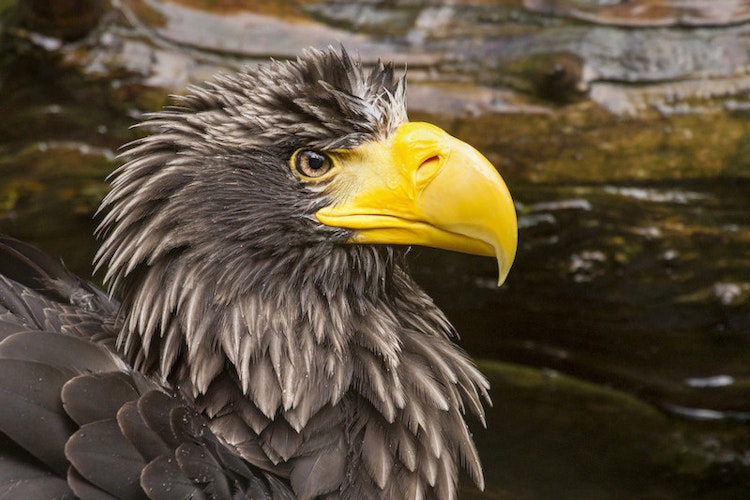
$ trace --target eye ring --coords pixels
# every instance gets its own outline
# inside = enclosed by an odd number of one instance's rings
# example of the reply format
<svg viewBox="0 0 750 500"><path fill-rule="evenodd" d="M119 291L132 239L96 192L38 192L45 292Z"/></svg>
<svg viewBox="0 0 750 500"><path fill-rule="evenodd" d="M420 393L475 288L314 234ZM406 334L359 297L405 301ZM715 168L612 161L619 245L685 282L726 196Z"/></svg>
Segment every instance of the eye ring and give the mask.
<svg viewBox="0 0 750 500"><path fill-rule="evenodd" d="M302 149L294 153L291 161L293 169L300 177L306 179L316 179L321 177L328 173L333 168L334 164L333 160L329 155L314 150Z"/></svg>

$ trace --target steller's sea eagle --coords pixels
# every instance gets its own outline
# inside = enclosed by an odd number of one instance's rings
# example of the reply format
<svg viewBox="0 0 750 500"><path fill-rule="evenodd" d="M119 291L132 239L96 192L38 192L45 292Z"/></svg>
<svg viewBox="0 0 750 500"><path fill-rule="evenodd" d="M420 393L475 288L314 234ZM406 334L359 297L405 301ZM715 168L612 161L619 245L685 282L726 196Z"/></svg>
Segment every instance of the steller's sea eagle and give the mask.
<svg viewBox="0 0 750 500"><path fill-rule="evenodd" d="M459 470L464 469L480 489L484 482L478 454L463 417L470 412L482 420L489 383L452 339L454 332L447 319L404 270L404 245L422 245L496 257L502 283L516 254L517 226L512 198L496 169L476 150L432 125L407 121L404 78L395 78L393 66L380 64L370 71L343 50L307 51L294 61L269 63L192 88L172 106L147 117L149 134L126 147L126 162L113 174L112 189L101 204L98 234L102 242L95 261L116 300L72 275L59 262L12 238L0 239L0 494L4 498L387 498L456 498Z"/></svg>

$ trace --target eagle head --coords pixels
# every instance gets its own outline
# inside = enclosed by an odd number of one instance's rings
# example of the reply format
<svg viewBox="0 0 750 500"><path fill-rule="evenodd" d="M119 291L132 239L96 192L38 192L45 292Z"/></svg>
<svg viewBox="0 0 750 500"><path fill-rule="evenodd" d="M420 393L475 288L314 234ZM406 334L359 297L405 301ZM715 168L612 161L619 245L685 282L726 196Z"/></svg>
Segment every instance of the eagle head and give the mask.
<svg viewBox="0 0 750 500"><path fill-rule="evenodd" d="M368 70L343 50L307 51L296 60L252 68L191 88L170 107L148 116L143 125L151 132L126 148L127 162L116 171L101 210L104 214L97 234L104 240L96 259L113 291L122 298L120 345L131 365L194 398L227 443L257 443L269 461L261 467L279 466L301 497L336 491L352 496L399 491L395 477L412 477L412 486L452 496L459 462L464 462L479 485L482 481L476 452L461 415L465 406L481 416L480 395L486 396L486 381L450 339L453 330L442 314L402 269L398 247L421 245L496 257L502 283L516 251L517 226L513 203L499 172L478 151L437 127L407 120L404 78L396 78L392 64L379 64ZM304 444L321 441L327 478L318 477L302 464L317 452ZM353 482L361 465L367 480ZM258 453L246 452L244 458L259 461ZM282 447L277 436L289 432Z"/></svg>

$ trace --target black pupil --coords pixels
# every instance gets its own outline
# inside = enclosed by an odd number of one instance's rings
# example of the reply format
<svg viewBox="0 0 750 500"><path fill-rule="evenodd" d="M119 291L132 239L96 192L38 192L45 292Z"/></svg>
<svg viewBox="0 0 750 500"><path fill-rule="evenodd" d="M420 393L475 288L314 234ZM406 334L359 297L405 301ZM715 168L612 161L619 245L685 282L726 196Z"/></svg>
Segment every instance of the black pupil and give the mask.
<svg viewBox="0 0 750 500"><path fill-rule="evenodd" d="M307 167L312 171L316 171L321 169L325 167L326 163L326 157L318 153L310 151L306 153Z"/></svg>
<svg viewBox="0 0 750 500"><path fill-rule="evenodd" d="M309 178L315 178L320 177L327 173L332 167L332 161L327 155L311 150L301 150L294 156L295 168L298 173Z"/></svg>

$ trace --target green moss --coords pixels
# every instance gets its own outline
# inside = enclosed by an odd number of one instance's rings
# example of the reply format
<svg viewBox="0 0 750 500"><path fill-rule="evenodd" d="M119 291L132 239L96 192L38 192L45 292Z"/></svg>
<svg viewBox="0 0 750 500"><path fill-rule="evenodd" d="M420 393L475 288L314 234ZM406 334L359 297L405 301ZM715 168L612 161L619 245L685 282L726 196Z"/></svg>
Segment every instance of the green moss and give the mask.
<svg viewBox="0 0 750 500"><path fill-rule="evenodd" d="M550 108L548 113L488 113L472 118L422 117L443 124L456 136L470 138L472 143L503 168L503 173L511 179L539 183L607 183L693 179L722 176L750 178L747 119L722 110L692 114L665 116L644 114L638 117L619 117L610 114L591 101L554 109Z"/></svg>
<svg viewBox="0 0 750 500"><path fill-rule="evenodd" d="M488 493L529 491L531 498L699 498L703 492L732 495L748 485L741 449L748 444L750 433L746 426L731 422L722 424L682 420L667 416L654 407L627 393L553 372L491 361L479 361L479 365L490 381L494 408L488 412L488 434L477 430L476 437L485 466Z"/></svg>
<svg viewBox="0 0 750 500"><path fill-rule="evenodd" d="M655 423L666 423L666 417L652 406L637 398L621 391L575 378L551 372L547 372L539 369L487 360L479 360L478 364L483 373L490 379L491 383L500 385L506 388L512 387L514 391L520 389L535 391L551 391L559 394L564 393L565 404L571 407L580 406L583 411L592 406L600 413L617 412L615 413L627 412L631 418L637 417L651 420Z"/></svg>

